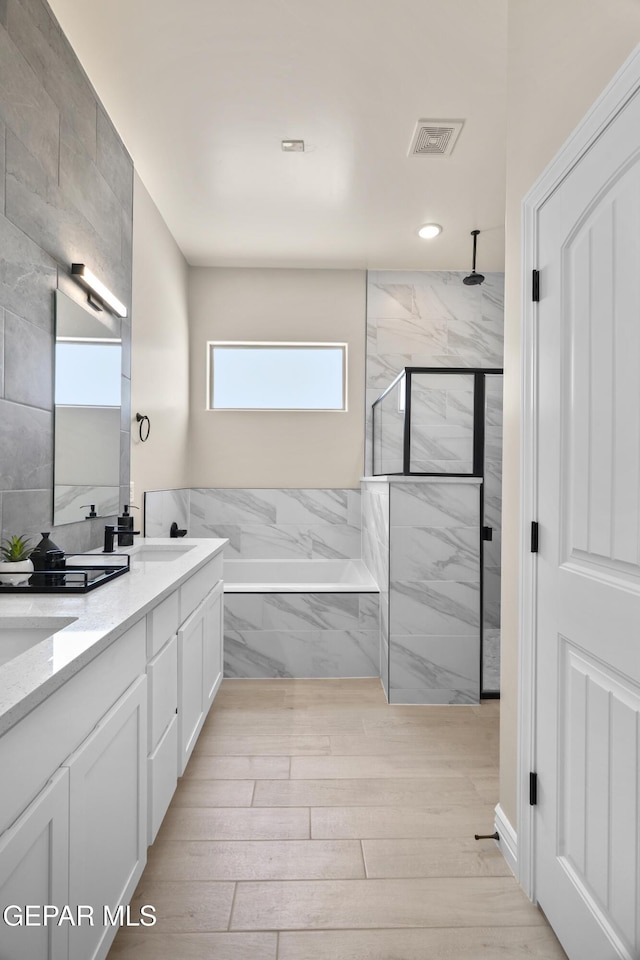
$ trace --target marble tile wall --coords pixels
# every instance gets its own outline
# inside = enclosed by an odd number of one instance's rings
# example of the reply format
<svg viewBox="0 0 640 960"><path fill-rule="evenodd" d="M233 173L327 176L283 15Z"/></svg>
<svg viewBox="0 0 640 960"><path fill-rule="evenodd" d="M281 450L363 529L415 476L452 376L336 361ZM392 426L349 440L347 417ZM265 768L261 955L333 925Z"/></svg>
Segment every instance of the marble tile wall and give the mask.
<svg viewBox="0 0 640 960"><path fill-rule="evenodd" d="M146 528L149 536L167 536L173 518L182 526L187 526L191 537L223 537L230 540L224 555L230 559L348 559L361 557L360 489L203 489L199 488L186 491L166 491L146 494ZM185 494L187 498L188 522L184 514Z"/></svg>
<svg viewBox="0 0 640 960"><path fill-rule="evenodd" d="M144 495L144 534L148 537L169 537L172 523L176 522L179 529L184 529L188 531L187 535L193 535L189 529L190 489L177 489L175 490L153 491L146 491Z"/></svg>
<svg viewBox="0 0 640 960"><path fill-rule="evenodd" d="M338 593L298 594L234 594L225 594L224 676L236 678L274 678L278 677L315 678L377 677L379 673L378 655L379 645L379 598L377 594Z"/></svg>
<svg viewBox="0 0 640 960"><path fill-rule="evenodd" d="M371 423L371 404L405 366L462 367L503 367L504 274L489 272L483 285L468 287L462 283L464 272L417 271L371 271L368 275L367 302L366 439L365 462L367 474L372 472ZM462 428L469 426L460 419L467 403L462 396L463 406L455 414L453 406L438 411L437 404L432 411L431 420L415 421L416 460L412 468L426 471L431 466L451 472L451 460L468 461L469 441ZM382 455L392 465L397 461L397 440L393 439L388 453ZM433 429L424 429L434 418Z"/></svg>
<svg viewBox="0 0 640 960"><path fill-rule="evenodd" d="M371 404L405 366L462 367L503 367L504 274L488 273L484 284L470 288L462 284L463 272L372 271L368 275L365 470L372 471ZM464 384L452 385L444 398L432 393L418 399L415 385L412 394L412 470L424 471L462 472L469 467L471 395ZM487 642L487 666L483 689L499 690L501 502L502 388L500 380L493 387L487 379L487 397L485 479L486 515L484 523L493 526L493 543L485 545L484 578L484 631ZM386 405L385 444L375 451L383 473L402 469L401 407L396 399Z"/></svg>
<svg viewBox="0 0 640 960"><path fill-rule="evenodd" d="M375 579L380 591L379 670L385 693L389 697L389 569L390 547L389 506L389 485L386 481L362 480L361 485L362 525L362 558Z"/></svg>
<svg viewBox="0 0 640 960"><path fill-rule="evenodd" d="M100 544L105 518L53 528L53 396L54 290L59 287L72 298L83 300L84 296L69 275L71 262L85 262L126 303L131 304L133 164L51 11L43 0L0 2L0 288L0 537L23 532L39 538L40 530L51 530L54 540L70 551L87 549ZM120 502L128 501L129 463L130 322L123 323L123 417L121 428Z"/></svg>
<svg viewBox="0 0 640 960"><path fill-rule="evenodd" d="M476 703L480 692L480 485L449 481L390 481L390 662L389 699L390 703Z"/></svg>

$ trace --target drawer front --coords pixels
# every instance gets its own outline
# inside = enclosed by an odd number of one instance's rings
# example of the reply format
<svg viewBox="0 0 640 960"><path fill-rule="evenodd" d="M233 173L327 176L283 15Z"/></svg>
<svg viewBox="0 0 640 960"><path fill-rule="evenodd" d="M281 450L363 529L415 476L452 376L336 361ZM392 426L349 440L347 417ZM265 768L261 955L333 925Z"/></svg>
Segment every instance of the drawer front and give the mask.
<svg viewBox="0 0 640 960"><path fill-rule="evenodd" d="M177 782L178 746L178 721L175 714L154 752L148 759L148 846L154 842L159 829L175 791Z"/></svg>
<svg viewBox="0 0 640 960"><path fill-rule="evenodd" d="M180 623L180 595L178 589L155 607L147 616L147 655L149 659L155 656L176 632Z"/></svg>
<svg viewBox="0 0 640 960"><path fill-rule="evenodd" d="M149 685L149 701L148 746L149 754L153 752L167 727L175 717L177 710L177 636L175 635L149 663L147 667L147 673Z"/></svg>
<svg viewBox="0 0 640 960"><path fill-rule="evenodd" d="M210 561L183 584L180 589L181 597L181 622L184 622L222 577L222 554L219 554Z"/></svg>

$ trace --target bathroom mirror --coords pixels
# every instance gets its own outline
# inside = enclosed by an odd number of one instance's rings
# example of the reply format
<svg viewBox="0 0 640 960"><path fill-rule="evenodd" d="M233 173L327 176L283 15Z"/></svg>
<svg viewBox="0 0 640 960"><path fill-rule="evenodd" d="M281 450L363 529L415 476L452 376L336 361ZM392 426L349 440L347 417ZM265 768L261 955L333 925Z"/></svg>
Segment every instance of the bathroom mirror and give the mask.
<svg viewBox="0 0 640 960"><path fill-rule="evenodd" d="M56 289L55 298L55 344L54 505L53 523L57 525L80 521L92 515L90 505L95 505L95 516L113 516L118 513L119 503L122 344L120 321L106 312L100 312L84 307Z"/></svg>

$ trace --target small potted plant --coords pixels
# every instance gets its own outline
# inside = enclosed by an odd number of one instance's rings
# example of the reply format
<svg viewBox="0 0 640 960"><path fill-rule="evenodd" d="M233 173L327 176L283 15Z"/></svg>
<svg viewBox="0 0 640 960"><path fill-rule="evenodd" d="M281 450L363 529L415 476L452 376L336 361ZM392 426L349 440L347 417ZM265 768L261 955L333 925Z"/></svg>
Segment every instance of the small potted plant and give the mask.
<svg viewBox="0 0 640 960"><path fill-rule="evenodd" d="M29 558L31 552L30 543L30 538L21 536L13 536L4 540L0 547L0 584L15 585L28 581L34 569L33 563Z"/></svg>

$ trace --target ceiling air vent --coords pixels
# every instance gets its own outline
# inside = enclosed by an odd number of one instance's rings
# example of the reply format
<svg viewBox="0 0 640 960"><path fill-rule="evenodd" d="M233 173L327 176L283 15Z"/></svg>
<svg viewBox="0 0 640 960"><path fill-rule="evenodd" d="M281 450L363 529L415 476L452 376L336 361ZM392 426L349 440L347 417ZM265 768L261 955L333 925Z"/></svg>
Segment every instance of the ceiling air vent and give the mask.
<svg viewBox="0 0 640 960"><path fill-rule="evenodd" d="M416 125L409 152L409 156L437 157L442 156L450 156L464 124L462 120L451 121L445 120L419 120Z"/></svg>

